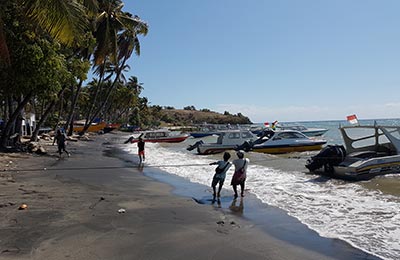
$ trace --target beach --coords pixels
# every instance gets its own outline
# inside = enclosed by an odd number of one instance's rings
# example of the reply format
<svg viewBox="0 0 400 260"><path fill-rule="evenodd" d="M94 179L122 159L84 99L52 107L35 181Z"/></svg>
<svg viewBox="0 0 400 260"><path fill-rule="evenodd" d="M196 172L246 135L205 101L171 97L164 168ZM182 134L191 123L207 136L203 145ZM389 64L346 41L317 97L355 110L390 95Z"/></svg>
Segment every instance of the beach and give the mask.
<svg viewBox="0 0 400 260"><path fill-rule="evenodd" d="M93 137L91 141L70 142L67 147L72 155L58 160L55 146L47 144L48 155L44 156L25 154L2 154L0 158L2 170L0 177L0 259L206 259L379 259L336 239L323 238L283 212L260 203L251 193L243 199L245 214L239 202L234 205L231 197L223 197L221 206L213 205L206 198L204 187L172 176L161 175L160 170L149 167L138 167L135 163L137 159L119 149L118 145L124 139L117 132ZM27 209L17 209L23 204L27 204Z"/></svg>

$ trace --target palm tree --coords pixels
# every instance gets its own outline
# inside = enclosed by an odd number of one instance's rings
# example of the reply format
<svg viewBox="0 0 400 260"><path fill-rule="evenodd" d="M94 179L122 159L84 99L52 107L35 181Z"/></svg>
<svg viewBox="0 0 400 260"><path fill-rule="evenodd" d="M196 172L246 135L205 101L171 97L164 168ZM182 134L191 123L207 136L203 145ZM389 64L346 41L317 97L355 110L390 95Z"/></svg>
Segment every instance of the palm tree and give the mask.
<svg viewBox="0 0 400 260"><path fill-rule="evenodd" d="M99 0L99 7L101 11L97 18L97 29L95 35L98 44L94 54L94 62L97 67L100 76L98 88L95 93L99 93L99 89L104 79L106 64L108 62L115 66L115 71L109 75L116 74L113 82L107 92L105 99L95 111L93 115L88 115L86 123L83 132L87 131L90 125L99 114L106 104L117 82L119 81L126 62L134 51L138 56L140 53L140 46L138 38L138 35L146 35L148 31L148 25L137 16L132 17L132 15L122 11L123 3L119 0ZM93 102L90 112L90 114L95 105Z"/></svg>
<svg viewBox="0 0 400 260"><path fill-rule="evenodd" d="M84 7L79 1L57 0L25 0L24 3L26 7L26 15L56 39L70 47L85 31L88 26L88 22Z"/></svg>
<svg viewBox="0 0 400 260"><path fill-rule="evenodd" d="M116 64L118 63L118 33L125 31L130 31L136 35L139 34L146 35L148 28L147 24L143 22L138 16L132 17L131 14L121 11L124 5L121 0L98 0L99 4L99 13L96 20L96 30L95 35L98 45L94 54L94 61L96 65L100 65L108 57L111 63Z"/></svg>
<svg viewBox="0 0 400 260"><path fill-rule="evenodd" d="M143 89L143 83L139 83L137 77L135 76L131 76L128 81L127 85L129 88L133 90L138 97Z"/></svg>
<svg viewBox="0 0 400 260"><path fill-rule="evenodd" d="M87 17L87 12L92 13L97 11L98 5L97 0L17 0L18 4L24 7L26 18L38 25L38 27L46 31L55 39L68 46L75 44L80 40L80 36L84 34L89 25ZM0 60L9 65L10 62L8 49L3 29L2 15L0 10ZM3 10L8 1L3 1L0 5L0 9Z"/></svg>

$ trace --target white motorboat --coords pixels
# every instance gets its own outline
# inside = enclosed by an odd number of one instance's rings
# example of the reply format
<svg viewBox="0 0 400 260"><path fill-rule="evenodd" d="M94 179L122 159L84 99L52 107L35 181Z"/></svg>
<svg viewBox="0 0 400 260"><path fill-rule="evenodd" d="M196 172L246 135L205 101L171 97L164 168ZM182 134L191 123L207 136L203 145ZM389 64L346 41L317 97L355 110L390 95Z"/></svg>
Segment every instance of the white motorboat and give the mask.
<svg viewBox="0 0 400 260"><path fill-rule="evenodd" d="M246 143L238 148L244 150L265 153L274 154L278 154L294 152L298 152L318 150L322 149L322 146L327 142L326 140L311 138L298 131L292 130L288 130L274 131L269 129L265 130L259 139L252 143Z"/></svg>
<svg viewBox="0 0 400 260"><path fill-rule="evenodd" d="M320 136L321 136L327 132L329 130L325 128L309 128L303 125L295 124L279 124L277 125L276 126L276 130L295 130L300 132L309 137Z"/></svg>
<svg viewBox="0 0 400 260"><path fill-rule="evenodd" d="M213 154L222 152L228 150L234 149L245 142L251 142L257 139L257 136L252 133L249 130L238 129L234 130L219 131L218 136L216 143L204 143L203 141L199 141L192 145L187 148L187 150L193 150L197 148L197 152L200 154Z"/></svg>
<svg viewBox="0 0 400 260"><path fill-rule="evenodd" d="M317 155L308 160L306 166L311 172L320 173L331 177L354 181L370 179L378 175L400 173L400 126L381 126L376 124L372 126L344 126L339 128L344 142L344 146L336 145L328 146Z"/></svg>

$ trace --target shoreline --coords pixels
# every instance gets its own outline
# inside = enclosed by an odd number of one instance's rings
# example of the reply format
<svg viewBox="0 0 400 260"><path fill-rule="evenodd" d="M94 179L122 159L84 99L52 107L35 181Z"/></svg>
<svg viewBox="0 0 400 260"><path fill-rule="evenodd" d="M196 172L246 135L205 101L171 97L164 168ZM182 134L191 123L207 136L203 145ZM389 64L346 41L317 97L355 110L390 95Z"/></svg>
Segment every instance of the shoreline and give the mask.
<svg viewBox="0 0 400 260"><path fill-rule="evenodd" d="M0 179L3 189L0 193L1 204L14 203L0 208L0 213L7 217L0 222L0 258L9 259L93 259L131 259L135 257L141 259L180 259L190 257L196 259L230 258L237 259L245 257L255 259L380 259L352 247L341 240L327 239L323 238L283 212L264 204L251 195L244 198L244 215L231 213L228 205L233 201L223 195L221 203L222 210L215 206L200 204L207 201L211 195L205 190L209 187L178 179L157 169L143 167L143 171L132 165L131 155L117 150L114 144L120 141L121 135L113 133L96 137L94 141L86 143L79 142L69 145L73 156L57 161L55 156L33 157L21 160L20 171L26 167L38 169L47 167L47 171L26 171L15 174L13 183ZM20 211L15 208L23 201L27 203L29 209ZM121 214L116 211L121 208L125 209L126 213ZM191 197L196 197L197 203ZM259 221L265 219L264 223Z"/></svg>

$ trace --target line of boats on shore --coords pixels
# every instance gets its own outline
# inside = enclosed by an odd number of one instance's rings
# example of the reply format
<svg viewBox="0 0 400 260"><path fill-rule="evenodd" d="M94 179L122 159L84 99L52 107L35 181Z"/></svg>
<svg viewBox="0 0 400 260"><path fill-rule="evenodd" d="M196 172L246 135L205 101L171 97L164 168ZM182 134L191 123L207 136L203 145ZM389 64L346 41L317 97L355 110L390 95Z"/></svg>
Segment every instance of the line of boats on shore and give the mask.
<svg viewBox="0 0 400 260"><path fill-rule="evenodd" d="M383 126L375 124L363 126L358 125L344 126L339 126L339 130L342 136L344 145L326 145L327 141L321 138L327 129L314 130L314 134L308 133L309 137L302 131L307 131L307 128L292 129L288 127L275 129L265 128L260 131L251 128L221 129L216 130L213 134L218 136L216 142L208 143L201 140L189 145L188 151L196 150L198 154L204 155L218 153L228 150L240 150L264 153L275 154L321 150L318 154L308 159L305 166L310 172L330 177L354 181L367 180L379 175L400 173L400 126ZM146 142L182 142L190 137L194 138L205 137L197 132L193 135L164 129L141 132L140 137ZM139 136L129 138L129 142L133 143L137 141Z"/></svg>

